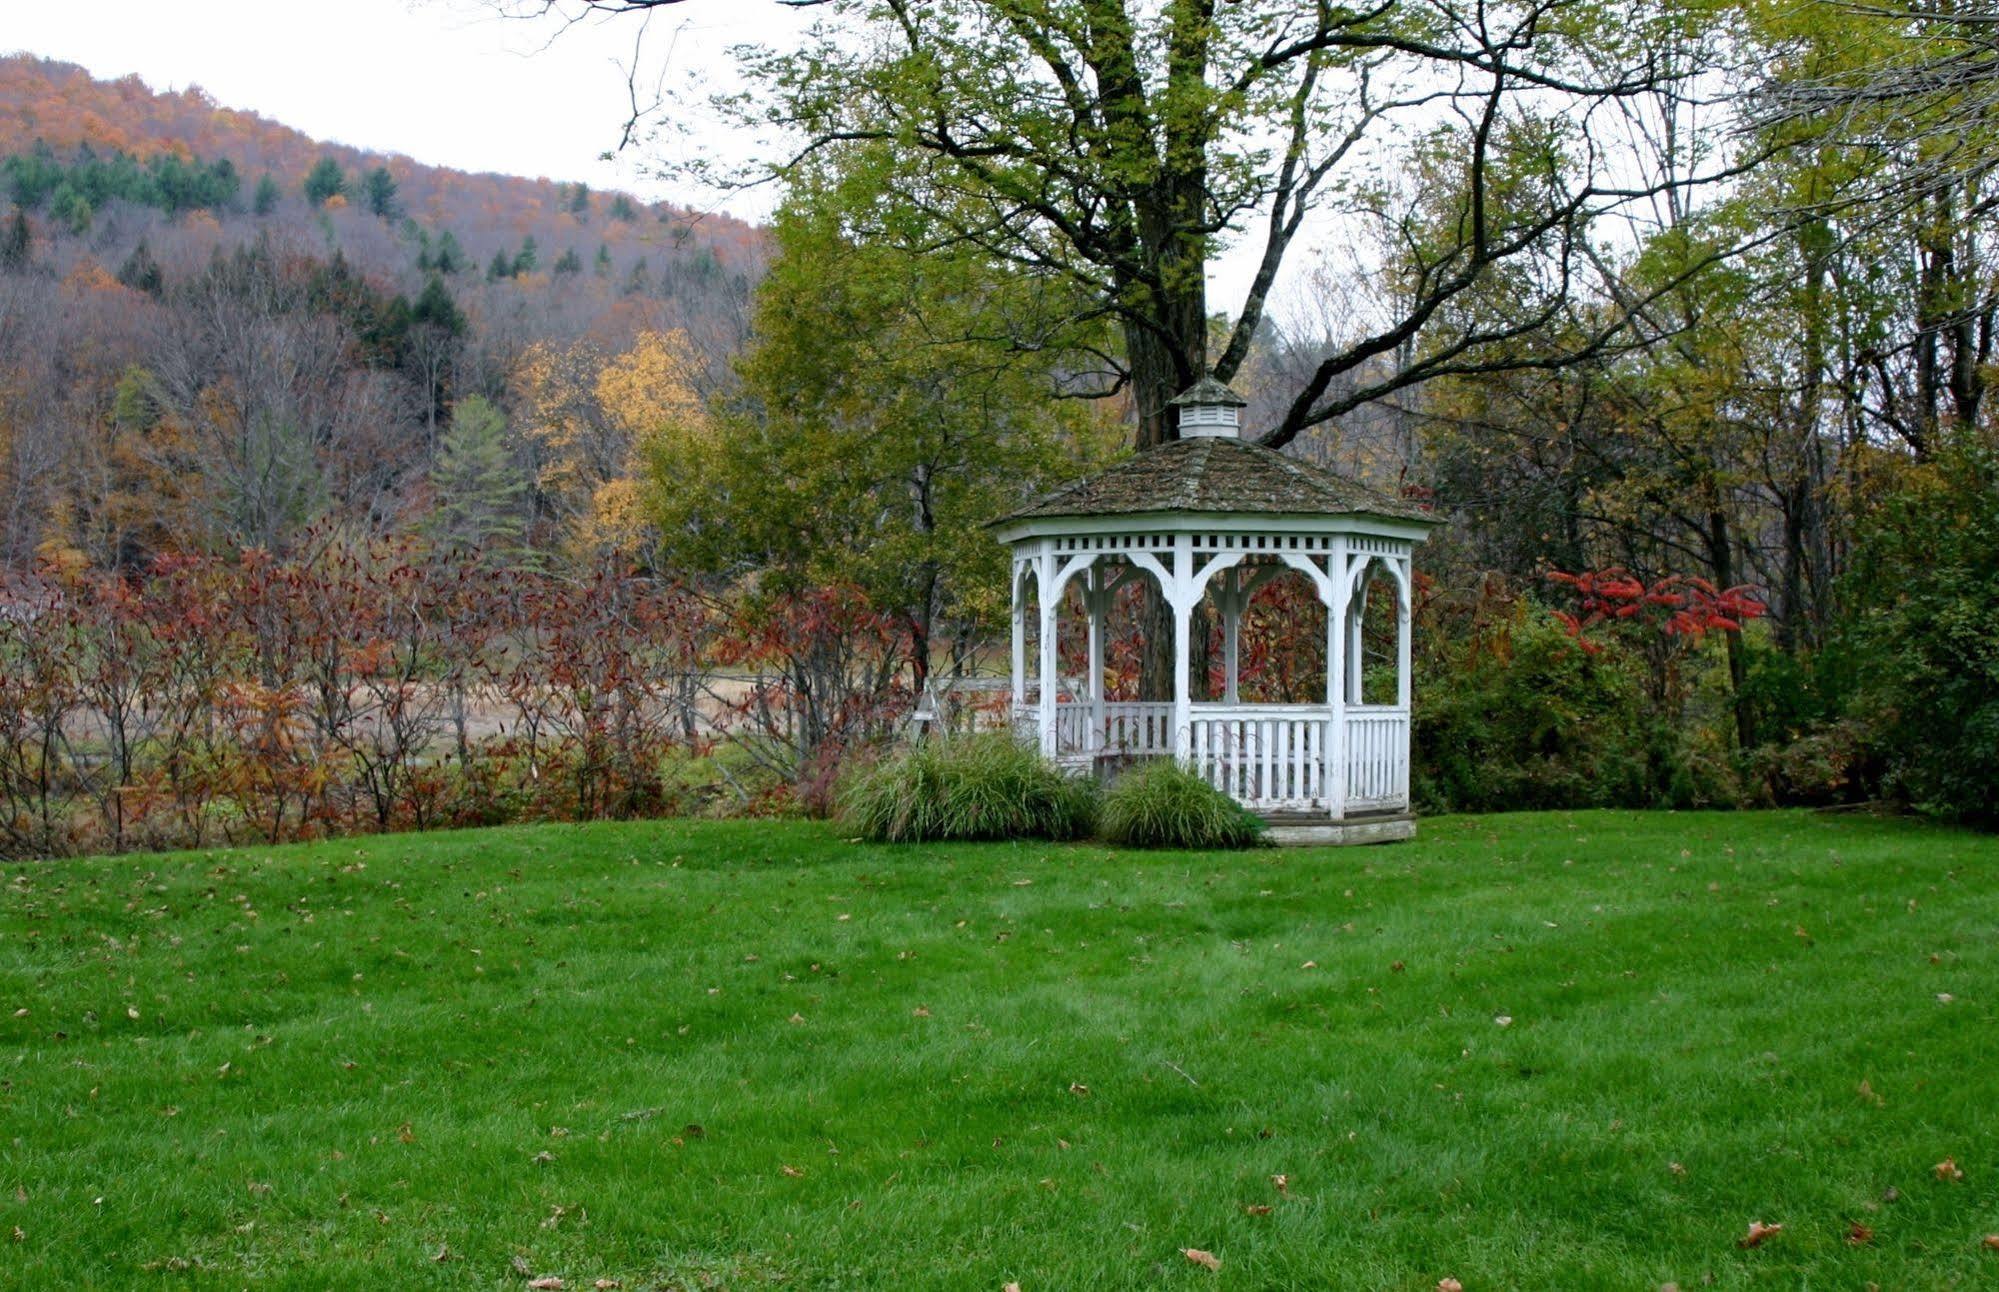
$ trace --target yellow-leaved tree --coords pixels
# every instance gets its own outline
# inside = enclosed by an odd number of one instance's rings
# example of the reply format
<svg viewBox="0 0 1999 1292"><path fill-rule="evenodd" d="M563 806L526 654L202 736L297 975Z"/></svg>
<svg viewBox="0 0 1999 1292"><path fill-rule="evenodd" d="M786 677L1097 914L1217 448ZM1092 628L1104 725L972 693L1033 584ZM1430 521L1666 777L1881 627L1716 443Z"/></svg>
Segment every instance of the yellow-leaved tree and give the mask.
<svg viewBox="0 0 1999 1292"><path fill-rule="evenodd" d="M515 373L516 401L531 453L532 480L538 507L557 547L581 561L613 554L648 560L657 542L639 482L663 445L710 434L698 383L700 360L684 331L643 331L625 352L607 356L589 341L560 346L542 342L531 347Z"/></svg>

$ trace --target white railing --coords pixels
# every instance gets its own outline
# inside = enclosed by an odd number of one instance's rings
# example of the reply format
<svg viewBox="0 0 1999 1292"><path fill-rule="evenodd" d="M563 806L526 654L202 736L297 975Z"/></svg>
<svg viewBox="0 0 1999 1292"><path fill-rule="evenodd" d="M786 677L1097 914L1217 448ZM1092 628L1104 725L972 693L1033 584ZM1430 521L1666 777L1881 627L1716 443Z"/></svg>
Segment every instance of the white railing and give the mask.
<svg viewBox="0 0 1999 1292"><path fill-rule="evenodd" d="M1326 773L1330 741L1330 709L1321 705L1230 706L1195 705L1191 713L1189 759L1195 773L1254 810L1325 810L1329 805Z"/></svg>
<svg viewBox="0 0 1999 1292"><path fill-rule="evenodd" d="M1108 752L1139 756L1167 754L1173 752L1172 723L1174 705L1170 702L1106 702L1105 707L1105 728L1102 749Z"/></svg>
<svg viewBox="0 0 1999 1292"><path fill-rule="evenodd" d="M1349 708L1346 712L1347 809L1406 808L1408 801L1409 717L1407 711L1395 706Z"/></svg>
<svg viewBox="0 0 1999 1292"><path fill-rule="evenodd" d="M1345 714L1345 770L1332 766L1332 714L1328 706L1195 704L1191 709L1187 748L1188 763L1198 775L1252 809L1262 811L1330 811L1338 776L1345 776L1345 808L1348 813L1406 808L1409 800L1409 715L1395 706L1348 707ZM1092 704L1064 698L1056 710L1056 755L1069 759L1108 755L1159 756L1175 753L1171 702L1107 702L1103 707L1103 728L1092 741ZM1031 704L1014 710L1016 729L1031 739L1039 720L1039 709Z"/></svg>
<svg viewBox="0 0 1999 1292"><path fill-rule="evenodd" d="M1056 753L1061 756L1091 753L1143 756L1173 753L1172 725L1173 707L1172 702L1105 702L1101 738L1093 743L1090 739L1094 707L1087 701L1059 699L1056 708ZM1031 703L1014 708L1014 729L1031 737L1038 728L1040 716L1037 704Z"/></svg>

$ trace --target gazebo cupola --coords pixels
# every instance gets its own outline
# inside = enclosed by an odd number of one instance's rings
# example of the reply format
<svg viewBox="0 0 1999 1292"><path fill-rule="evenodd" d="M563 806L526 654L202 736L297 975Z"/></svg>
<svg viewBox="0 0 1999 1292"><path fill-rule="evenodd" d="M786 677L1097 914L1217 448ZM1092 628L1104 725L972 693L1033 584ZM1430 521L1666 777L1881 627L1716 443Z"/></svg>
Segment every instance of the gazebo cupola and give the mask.
<svg viewBox="0 0 1999 1292"><path fill-rule="evenodd" d="M1081 770L1107 760L1171 756L1271 821L1281 841L1365 841L1409 837L1412 551L1439 521L1424 508L1241 437L1242 397L1210 377L1175 398L1180 438L1128 457L992 523L1013 554L1012 700L1015 723L1050 756ZM1325 690L1301 703L1245 703L1240 696L1242 626L1253 595L1273 579L1296 573L1306 579L1326 611ZM1105 687L1106 619L1119 588L1150 579L1168 611L1173 635L1173 694L1111 701ZM1218 697L1196 696L1193 638L1205 598L1222 633ZM1057 642L1065 594L1077 583L1088 629L1081 675L1062 676ZM1393 615L1393 646L1368 669L1362 652L1369 615ZM1030 659L1029 622L1038 641Z"/></svg>
<svg viewBox="0 0 1999 1292"><path fill-rule="evenodd" d="M1169 402L1177 411L1179 438L1239 437L1241 411L1248 402L1224 384L1209 375Z"/></svg>

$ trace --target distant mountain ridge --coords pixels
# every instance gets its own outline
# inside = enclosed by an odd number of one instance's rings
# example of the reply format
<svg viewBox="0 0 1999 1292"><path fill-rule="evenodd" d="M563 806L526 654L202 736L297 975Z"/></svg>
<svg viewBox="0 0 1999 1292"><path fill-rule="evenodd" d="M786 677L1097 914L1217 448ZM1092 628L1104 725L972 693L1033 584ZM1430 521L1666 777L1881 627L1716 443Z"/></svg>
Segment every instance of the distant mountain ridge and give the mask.
<svg viewBox="0 0 1999 1292"><path fill-rule="evenodd" d="M719 247L744 247L756 239L754 227L727 215L698 213L668 204L646 204L624 193L588 192L584 211L574 210L577 184L424 164L404 155L320 140L257 113L220 105L197 85L179 90L154 90L136 75L102 81L75 64L19 53L0 57L0 156L28 152L41 143L60 154L82 147L126 152L142 160L163 151L198 160L229 159L244 176L246 198L260 174L270 174L282 190L295 195L313 166L329 156L353 175L384 166L397 181L405 210L418 221L447 221L470 208L507 224L553 222L566 216L580 228L598 219L609 219L620 201L653 222L674 224Z"/></svg>

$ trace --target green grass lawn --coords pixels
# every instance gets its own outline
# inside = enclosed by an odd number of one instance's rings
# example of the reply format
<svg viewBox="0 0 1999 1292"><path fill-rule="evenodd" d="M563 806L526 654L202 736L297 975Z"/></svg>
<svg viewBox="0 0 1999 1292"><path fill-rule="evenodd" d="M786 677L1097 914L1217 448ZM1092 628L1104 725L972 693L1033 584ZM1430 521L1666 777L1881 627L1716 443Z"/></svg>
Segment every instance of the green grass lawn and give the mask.
<svg viewBox="0 0 1999 1292"><path fill-rule="evenodd" d="M1416 843L1373 849L1147 856L1065 845L869 848L807 823L649 824L360 839L309 847L12 866L0 886L0 1287L526 1287L531 1277L639 1288L1375 1288L1604 1288L1999 1287L1999 1105L1999 840L1905 824L1787 814L1576 813L1430 820ZM1754 1251L1736 1245L1752 1220L1785 1226Z"/></svg>

